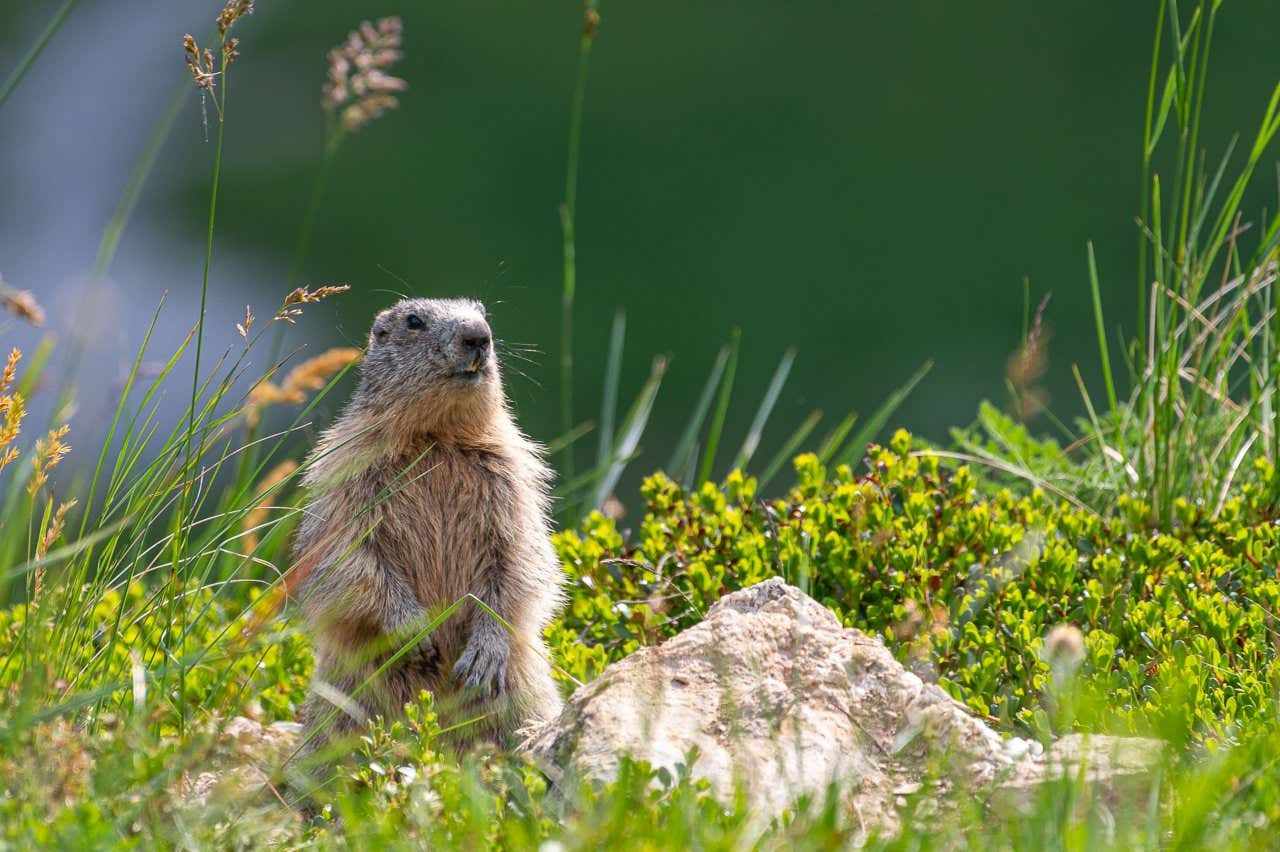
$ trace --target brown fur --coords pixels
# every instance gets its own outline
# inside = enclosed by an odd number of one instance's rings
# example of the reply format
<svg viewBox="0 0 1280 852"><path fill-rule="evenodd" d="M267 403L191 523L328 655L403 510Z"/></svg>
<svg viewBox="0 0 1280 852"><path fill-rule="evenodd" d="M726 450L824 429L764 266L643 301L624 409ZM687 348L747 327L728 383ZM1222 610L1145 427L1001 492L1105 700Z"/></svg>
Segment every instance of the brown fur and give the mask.
<svg viewBox="0 0 1280 852"><path fill-rule="evenodd" d="M303 570L297 592L315 644L316 670L303 714L308 736L341 708L311 746L357 727L361 715L395 716L425 688L434 694L449 724L484 714L484 721L467 729L471 735L499 741L526 723L558 713L560 702L540 635L561 601L562 573L550 543L547 513L549 474L538 447L520 433L509 412L491 343L475 348L490 335L481 304L468 300L404 300L375 318L358 388L339 420L322 436L306 473L309 499L296 547L296 561ZM470 600L352 701L344 700L379 666L442 611L471 593L513 627L514 635Z"/></svg>

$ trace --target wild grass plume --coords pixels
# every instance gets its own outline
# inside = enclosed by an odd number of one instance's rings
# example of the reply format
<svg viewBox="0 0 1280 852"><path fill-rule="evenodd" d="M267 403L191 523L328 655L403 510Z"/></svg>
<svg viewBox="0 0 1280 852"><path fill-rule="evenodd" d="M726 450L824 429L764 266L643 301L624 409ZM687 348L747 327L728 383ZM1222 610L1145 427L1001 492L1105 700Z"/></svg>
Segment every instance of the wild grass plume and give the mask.
<svg viewBox="0 0 1280 852"><path fill-rule="evenodd" d="M349 33L346 41L329 52L328 78L322 89L322 102L326 112L342 133L355 132L400 104L395 94L407 90L407 82L386 72L402 58L402 23L400 17L386 17L372 23L365 21Z"/></svg>
<svg viewBox="0 0 1280 852"><path fill-rule="evenodd" d="M64 424L49 431L47 435L35 442L32 455L32 473L27 485L28 494L34 498L39 489L48 481L49 472L61 462L71 448L64 441L69 432L69 425Z"/></svg>
<svg viewBox="0 0 1280 852"><path fill-rule="evenodd" d="M301 305L319 302L332 296L346 292L350 289L349 285L325 285L312 290L305 286L295 288L287 294L281 307L274 316L274 320L294 323L297 317L301 315Z"/></svg>
<svg viewBox="0 0 1280 852"><path fill-rule="evenodd" d="M46 318L45 310L38 302L32 292L25 290L19 290L11 288L0 277L0 303L6 312L25 321L36 328L41 327L45 324Z"/></svg>
<svg viewBox="0 0 1280 852"><path fill-rule="evenodd" d="M18 457L20 451L15 444L25 415L25 402L21 393L12 388L21 356L21 351L15 347L10 353L0 376L0 441L0 472Z"/></svg>

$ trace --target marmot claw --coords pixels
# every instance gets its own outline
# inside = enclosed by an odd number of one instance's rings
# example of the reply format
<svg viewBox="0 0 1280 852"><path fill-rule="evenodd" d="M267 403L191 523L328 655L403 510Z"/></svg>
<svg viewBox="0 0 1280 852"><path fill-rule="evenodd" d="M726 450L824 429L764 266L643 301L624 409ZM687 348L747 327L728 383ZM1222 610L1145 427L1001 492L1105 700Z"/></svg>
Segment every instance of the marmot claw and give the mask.
<svg viewBox="0 0 1280 852"><path fill-rule="evenodd" d="M454 666L452 675L454 680L468 689L473 690L485 698L495 698L505 690L507 659L509 647L504 643L481 643L474 640L468 643L463 653Z"/></svg>

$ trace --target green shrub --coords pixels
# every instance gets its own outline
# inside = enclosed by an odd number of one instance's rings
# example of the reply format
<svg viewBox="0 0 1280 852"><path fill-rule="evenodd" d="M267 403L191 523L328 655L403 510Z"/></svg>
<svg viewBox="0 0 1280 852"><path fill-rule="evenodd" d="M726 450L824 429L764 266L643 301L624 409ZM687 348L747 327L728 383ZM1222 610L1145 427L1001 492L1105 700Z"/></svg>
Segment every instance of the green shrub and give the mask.
<svg viewBox="0 0 1280 852"><path fill-rule="evenodd" d="M796 459L798 483L783 500L758 500L752 480L735 473L721 486L687 492L659 472L642 488L649 514L625 541L614 522L593 514L579 532L562 532L556 543L572 579L572 600L564 620L551 629L552 644L569 674L587 680L605 663L690 625L723 593L778 575L807 589L849 625L882 636L901 659L928 674L976 711L1042 735L1053 722L1041 709L1051 670L1042 653L1043 637L1061 622L1079 626L1087 643L1080 688L1107 698L1107 715L1076 718L1077 725L1111 724L1197 738L1230 736L1234 726L1270 713L1280 676L1273 639L1280 596L1275 567L1280 555L1280 528L1261 484L1242 488L1215 520L1184 501L1177 505L1182 523L1167 534L1147 529L1148 508L1138 499L1121 495L1117 517L1099 517L1037 490L1019 494L981 482L968 467L949 468L928 454L911 452L911 437L899 431L887 447L870 447L864 475L843 466L827 471L812 454Z"/></svg>

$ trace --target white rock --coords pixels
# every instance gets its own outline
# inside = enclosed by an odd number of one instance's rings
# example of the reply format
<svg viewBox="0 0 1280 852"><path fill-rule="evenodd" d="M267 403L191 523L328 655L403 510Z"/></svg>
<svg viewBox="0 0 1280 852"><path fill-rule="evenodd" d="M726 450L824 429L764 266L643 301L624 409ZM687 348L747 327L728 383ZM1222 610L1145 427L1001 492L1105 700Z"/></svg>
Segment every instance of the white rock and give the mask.
<svg viewBox="0 0 1280 852"><path fill-rule="evenodd" d="M607 668L599 678L575 691L560 717L532 733L524 748L555 780L565 776L603 781L613 779L625 754L673 773L697 749L692 769L727 804L740 784L763 817L779 813L803 793L823 795L832 782L842 785L865 825L891 829L898 824L897 799L929 780L941 791L1011 785L1016 794L1058 773L1089 766L1088 778L1104 784L1115 774L1144 775L1160 752L1150 741L1067 738L1043 755L1038 743L1002 737L936 686L903 669L880 640L841 626L832 612L777 578L729 595L714 605L703 621L656 647L644 648Z"/></svg>

